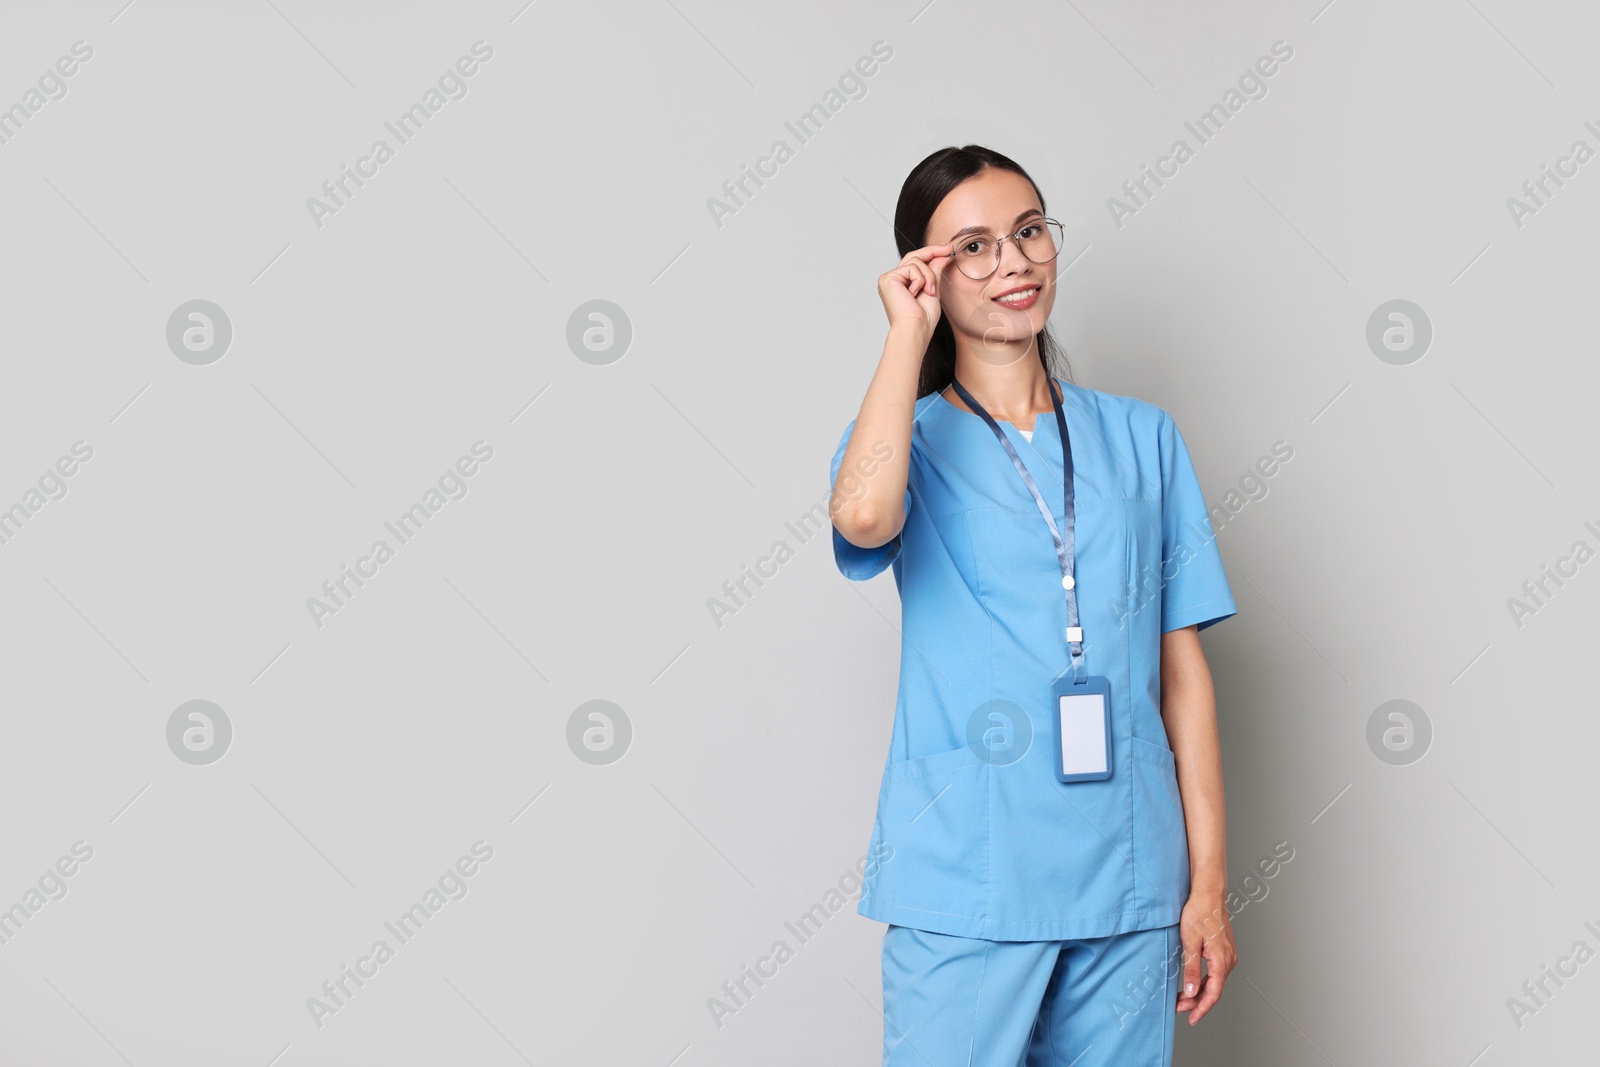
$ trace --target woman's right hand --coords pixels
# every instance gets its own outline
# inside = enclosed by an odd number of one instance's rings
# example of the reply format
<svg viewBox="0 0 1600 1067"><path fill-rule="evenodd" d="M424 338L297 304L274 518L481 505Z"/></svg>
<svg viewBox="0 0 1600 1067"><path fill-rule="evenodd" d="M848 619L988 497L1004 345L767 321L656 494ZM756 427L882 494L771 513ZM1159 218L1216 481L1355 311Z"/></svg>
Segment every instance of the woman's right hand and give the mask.
<svg viewBox="0 0 1600 1067"><path fill-rule="evenodd" d="M898 326L914 326L931 337L942 313L938 293L938 284L944 268L951 262L952 245L929 245L909 252L896 267L878 278L878 290L892 329Z"/></svg>

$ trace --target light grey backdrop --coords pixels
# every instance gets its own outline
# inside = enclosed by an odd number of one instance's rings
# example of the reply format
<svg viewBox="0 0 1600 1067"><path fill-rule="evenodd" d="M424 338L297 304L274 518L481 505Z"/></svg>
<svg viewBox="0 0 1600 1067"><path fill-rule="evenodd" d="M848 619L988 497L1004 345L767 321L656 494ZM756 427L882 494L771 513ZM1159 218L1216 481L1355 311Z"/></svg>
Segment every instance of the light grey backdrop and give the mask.
<svg viewBox="0 0 1600 1067"><path fill-rule="evenodd" d="M827 463L880 355L885 325L873 282L897 260L887 221L906 171L934 148L976 141L1029 168L1069 233L1054 321L1080 383L1165 406L1184 430L1209 501L1236 510L1219 535L1240 615L1206 634L1224 737L1239 967L1217 1012L1176 1039L1179 1064L1535 1064L1579 1061L1600 992L1599 946L1593 652L1600 585L1594 312L1600 94L1592 6L1481 0L1307 3L717 4L696 0L435 4L105 2L7 5L0 25L0 163L5 373L0 426L0 573L5 650L0 1061L44 1065L434 1063L873 1064L880 1053L879 927L843 907L803 944L790 930L865 854L896 693L898 599L889 575L856 587L837 575L825 537L802 543L785 526L827 495ZM707 604L782 539L794 555L720 626ZM791 154L729 214L709 204L782 139ZM1182 139L1194 154L1140 206L1121 189ZM741 1004L723 992L782 939L795 951ZM1368 341L1373 315L1415 333L1396 353ZM786 125L818 103L836 108L804 143ZM1228 121L1204 144L1185 126L1219 103ZM429 918L404 942L385 927L417 902ZM1257 483L1251 467L1281 440L1294 457ZM334 1002L323 991L348 965L371 975ZM417 503L428 520L404 542L386 527ZM1250 872L1281 841L1295 853L1269 880ZM418 102L428 118L403 141L386 127ZM1267 79L1247 75L1278 41L1293 52ZM333 601L322 589L358 564L370 575ZM1548 964L1577 974L1527 994Z"/></svg>

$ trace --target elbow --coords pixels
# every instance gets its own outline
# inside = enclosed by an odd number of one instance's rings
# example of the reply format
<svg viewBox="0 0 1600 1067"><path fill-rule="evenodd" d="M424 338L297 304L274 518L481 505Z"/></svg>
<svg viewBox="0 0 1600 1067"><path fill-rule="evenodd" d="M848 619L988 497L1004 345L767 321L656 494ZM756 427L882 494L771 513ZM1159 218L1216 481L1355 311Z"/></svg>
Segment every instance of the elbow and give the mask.
<svg viewBox="0 0 1600 1067"><path fill-rule="evenodd" d="M891 516L869 502L862 502L856 505L843 508L834 516L833 523L835 527L846 540L857 547L865 549L877 548L891 541L900 531L899 516Z"/></svg>

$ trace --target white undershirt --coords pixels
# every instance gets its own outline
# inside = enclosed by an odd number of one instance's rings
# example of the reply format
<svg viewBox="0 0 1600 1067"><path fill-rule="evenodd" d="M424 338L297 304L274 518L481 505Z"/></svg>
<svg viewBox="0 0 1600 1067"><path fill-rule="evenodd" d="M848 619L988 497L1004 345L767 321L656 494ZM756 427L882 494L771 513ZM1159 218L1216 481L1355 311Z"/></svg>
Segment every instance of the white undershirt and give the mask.
<svg viewBox="0 0 1600 1067"><path fill-rule="evenodd" d="M1019 432L1031 443L1034 430L1019 430Z"/></svg>

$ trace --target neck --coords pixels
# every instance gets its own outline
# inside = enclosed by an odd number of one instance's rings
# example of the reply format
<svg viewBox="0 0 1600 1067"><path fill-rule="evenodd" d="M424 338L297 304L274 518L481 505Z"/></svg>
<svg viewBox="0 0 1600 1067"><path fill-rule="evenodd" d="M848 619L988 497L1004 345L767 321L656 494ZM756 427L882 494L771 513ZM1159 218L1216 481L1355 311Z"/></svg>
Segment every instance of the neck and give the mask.
<svg viewBox="0 0 1600 1067"><path fill-rule="evenodd" d="M958 353L954 375L995 420L1007 421L1023 429L1033 429L1036 415L1054 411L1052 385L1036 353L1030 352L1025 358L1003 365L995 365ZM944 392L945 398L965 410L970 410L951 386Z"/></svg>

